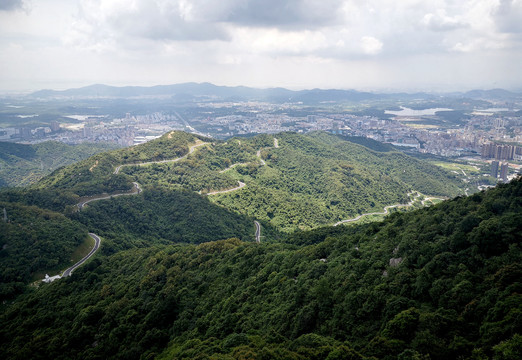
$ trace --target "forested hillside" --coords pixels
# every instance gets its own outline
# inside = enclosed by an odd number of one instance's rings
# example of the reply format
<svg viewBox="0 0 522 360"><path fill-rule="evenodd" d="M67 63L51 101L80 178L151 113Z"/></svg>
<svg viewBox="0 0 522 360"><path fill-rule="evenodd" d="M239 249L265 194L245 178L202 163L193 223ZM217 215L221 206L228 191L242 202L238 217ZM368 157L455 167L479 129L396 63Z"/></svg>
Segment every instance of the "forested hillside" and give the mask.
<svg viewBox="0 0 522 360"><path fill-rule="evenodd" d="M0 301L13 297L23 292L35 273L46 271L57 271L73 264L71 260L71 256L87 237L87 230L81 224L66 217L62 214L32 206L26 206L16 203L0 201L0 208L2 219L0 223Z"/></svg>
<svg viewBox="0 0 522 360"><path fill-rule="evenodd" d="M33 145L28 145L5 142L0 142L0 187L12 186L27 186L36 182L56 169L79 161L87 158L97 153L114 149L114 145L104 144L97 144L91 143L72 146L58 142L50 141L45 142Z"/></svg>
<svg viewBox="0 0 522 360"><path fill-rule="evenodd" d="M261 135L246 139L231 139L227 141L214 141L179 132L172 132L157 140L140 146L98 155L54 173L37 184L34 188L59 189L74 196L83 196L129 190L135 180L145 189L190 190L204 195L236 188L241 183L246 184L239 190L209 196L210 200L228 209L268 223L285 232L332 224L365 212L381 211L387 205L409 202L408 192L418 191L427 195L450 197L457 195L462 184L454 175L439 168L396 151L393 147L380 145L370 140L351 140L322 132L307 134L283 133L275 135Z"/></svg>
<svg viewBox="0 0 522 360"><path fill-rule="evenodd" d="M522 346L522 252L522 179L484 192L412 212L391 214L385 221L366 225L328 228L293 234L286 242L275 244L246 242L235 239L209 242L197 245L158 245L98 255L94 260L77 270L73 276L33 290L2 306L0 321L0 357L12 359L71 359L137 359L141 358L184 359L192 358L239 359L356 359L364 358L399 359L520 359Z"/></svg>
<svg viewBox="0 0 522 360"><path fill-rule="evenodd" d="M122 197L91 203L81 211L71 215L71 219L81 222L92 231L108 239L104 245L103 252L113 252L135 246L143 247L159 244L186 243L199 243L233 237L237 237L244 241L255 241L255 228L253 219L229 211L208 201L203 197L189 191L181 191L149 190L138 196ZM266 235L275 233L266 231Z"/></svg>
<svg viewBox="0 0 522 360"><path fill-rule="evenodd" d="M266 166L236 168L234 170L247 185L242 191L215 196L212 200L230 209L267 221L284 231L290 232L296 229L310 229L322 225L331 225L340 220L347 219L366 212L382 211L385 205L408 202L408 193L413 190L431 195L446 196L456 196L459 192L459 181L452 175L430 165L383 146L377 151L322 131L305 135L290 133L277 134L278 148L268 147L260 153L265 160Z"/></svg>
<svg viewBox="0 0 522 360"><path fill-rule="evenodd" d="M118 174L114 174L117 165L176 158L188 154L188 145L199 139L194 135L182 132L171 132L160 138L144 144L128 148L98 154L89 158L54 172L37 183L33 188L38 189L58 189L82 196L98 194L102 192L107 192L130 189L132 185L128 177Z"/></svg>

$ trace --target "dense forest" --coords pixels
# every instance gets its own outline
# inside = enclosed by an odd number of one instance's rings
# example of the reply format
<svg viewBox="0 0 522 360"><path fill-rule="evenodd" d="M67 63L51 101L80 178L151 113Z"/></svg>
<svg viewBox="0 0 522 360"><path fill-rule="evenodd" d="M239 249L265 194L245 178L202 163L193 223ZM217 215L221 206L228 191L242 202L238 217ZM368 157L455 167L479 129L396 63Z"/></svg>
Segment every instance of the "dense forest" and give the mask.
<svg viewBox="0 0 522 360"><path fill-rule="evenodd" d="M326 227L306 232L297 232L276 243L245 241L235 238L198 244L135 246L111 254L102 252L68 278L27 290L14 301L2 304L0 319L0 357L12 359L153 359L450 359L520 359L522 355L522 248L522 182L521 178L488 191L457 198L426 208L406 213L394 213L381 222L355 226ZM90 206L92 211L110 214L120 201L131 201L129 197ZM88 210L73 220L87 222ZM161 193L148 195L162 197Z"/></svg>
<svg viewBox="0 0 522 360"><path fill-rule="evenodd" d="M87 238L87 230L81 224L66 217L62 214L32 206L27 206L16 203L0 201L0 209L4 218L0 223L0 301L11 298L23 292L35 273L46 271L56 271L71 265L70 259L75 250Z"/></svg>
<svg viewBox="0 0 522 360"><path fill-rule="evenodd" d="M71 219L81 222L92 231L110 240L104 243L103 251L107 253L135 246L141 247L156 244L189 243L200 243L220 239L236 237L244 241L254 241L255 226L253 220L242 215L230 212L223 208L211 203L199 195L189 191L149 190L138 196L120 197L109 200L93 202L81 211L71 215Z"/></svg>
<svg viewBox="0 0 522 360"><path fill-rule="evenodd" d="M408 202L407 193L413 189L426 194L442 196L453 196L459 193L458 181L455 177L433 166L411 158L390 148L381 147L379 152L337 136L322 132L304 135L290 133L277 134L279 148L266 148L261 153L266 162L266 166L251 168L239 168L235 170L248 185L240 192L229 193L212 197L212 200L230 209L266 221L286 232L291 232L297 229L310 229L322 225L331 225L337 221L353 217L360 213L381 211L385 205Z"/></svg>
<svg viewBox="0 0 522 360"><path fill-rule="evenodd" d="M285 133L217 141L181 132L171 132L158 139L136 147L106 152L56 170L30 187L0 190L0 286L0 359L66 359L426 359L518 359L522 357L522 261L522 178L467 197L459 197L461 183L451 172L410 157L389 146L367 139L342 137L322 132L305 134ZM410 212L394 212L380 222L356 225L324 226L366 212L378 212L389 204L408 203L413 192L454 199ZM71 276L46 285L40 281L44 273L59 273L88 251L88 232L94 232L102 238L101 249ZM255 221L261 223L262 237L257 243ZM212 193L237 187L240 183L245 185L236 191L217 194ZM136 181L144 191L129 192ZM412 208L421 206L421 194ZM81 201L98 198L80 207ZM131 196L110 197L121 192Z"/></svg>

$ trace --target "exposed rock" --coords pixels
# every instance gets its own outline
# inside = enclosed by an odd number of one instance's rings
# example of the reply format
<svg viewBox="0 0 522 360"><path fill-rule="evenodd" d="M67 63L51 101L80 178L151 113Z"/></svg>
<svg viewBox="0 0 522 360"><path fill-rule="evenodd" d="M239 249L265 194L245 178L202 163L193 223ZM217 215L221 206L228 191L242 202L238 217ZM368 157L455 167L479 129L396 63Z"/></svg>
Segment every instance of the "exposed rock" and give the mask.
<svg viewBox="0 0 522 360"><path fill-rule="evenodd" d="M391 258L389 261L389 265L392 267L397 267L403 260L403 258L401 257L397 258Z"/></svg>

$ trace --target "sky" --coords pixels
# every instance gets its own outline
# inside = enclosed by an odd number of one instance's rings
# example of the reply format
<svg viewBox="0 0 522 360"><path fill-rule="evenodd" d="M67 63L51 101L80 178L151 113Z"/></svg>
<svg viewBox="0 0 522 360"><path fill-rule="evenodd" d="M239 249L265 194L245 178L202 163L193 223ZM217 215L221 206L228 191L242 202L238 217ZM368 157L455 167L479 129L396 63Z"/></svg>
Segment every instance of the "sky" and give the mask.
<svg viewBox="0 0 522 360"><path fill-rule="evenodd" d="M171 84L187 82L211 82L218 85L266 87L284 87L292 89L327 88L352 89L370 91L462 91L479 88L483 89L500 88L522 91L522 0L231 0L0 0L0 92L44 89L64 89L100 83L117 86Z"/></svg>

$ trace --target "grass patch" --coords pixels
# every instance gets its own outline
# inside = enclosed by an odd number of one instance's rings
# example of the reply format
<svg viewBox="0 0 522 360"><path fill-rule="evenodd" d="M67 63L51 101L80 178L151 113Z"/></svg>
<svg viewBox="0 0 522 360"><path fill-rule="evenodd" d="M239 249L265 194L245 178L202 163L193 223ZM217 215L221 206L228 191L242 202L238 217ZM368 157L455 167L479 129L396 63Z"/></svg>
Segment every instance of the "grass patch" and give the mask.
<svg viewBox="0 0 522 360"><path fill-rule="evenodd" d="M456 171L461 173L462 170L468 174L475 175L479 174L480 173L479 169L475 166L471 165L456 163L447 162L439 161L433 161L432 164L450 171Z"/></svg>

